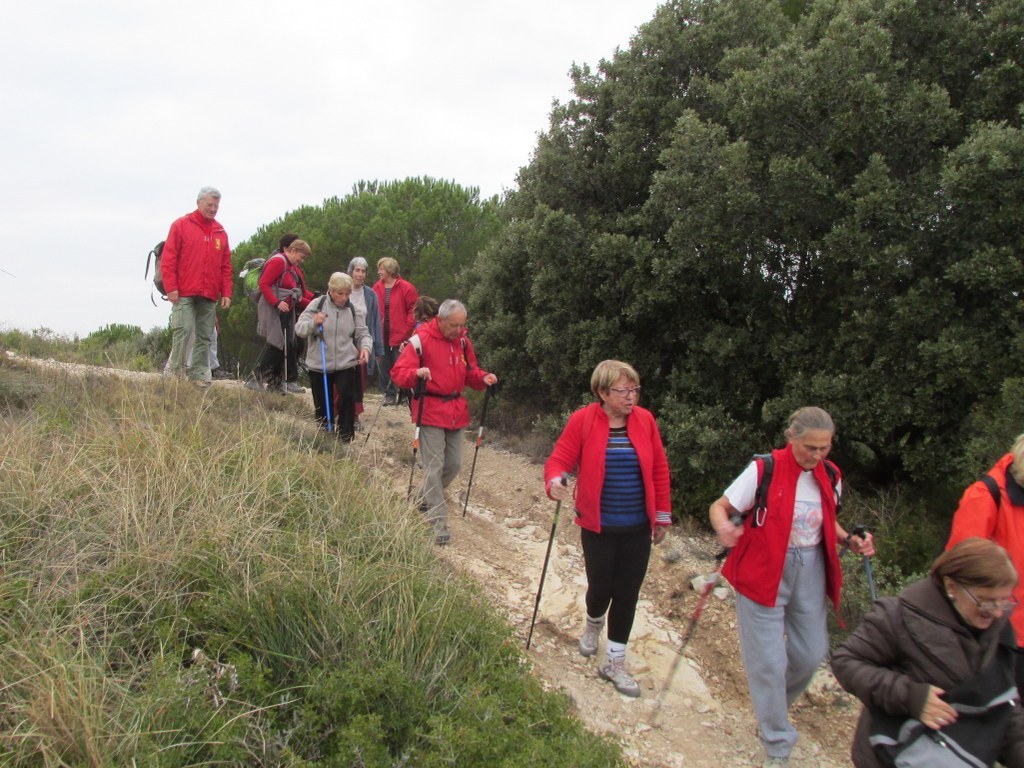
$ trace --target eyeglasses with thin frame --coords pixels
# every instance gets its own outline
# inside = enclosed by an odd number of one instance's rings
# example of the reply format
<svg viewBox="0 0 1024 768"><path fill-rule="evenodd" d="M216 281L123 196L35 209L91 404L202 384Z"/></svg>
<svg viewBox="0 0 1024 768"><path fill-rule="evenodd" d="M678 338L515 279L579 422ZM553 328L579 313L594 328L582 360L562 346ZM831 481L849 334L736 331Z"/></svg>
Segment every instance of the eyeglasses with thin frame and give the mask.
<svg viewBox="0 0 1024 768"><path fill-rule="evenodd" d="M619 388L609 387L609 391L613 392L622 397L639 397L641 390L641 386L636 386L629 388Z"/></svg>
<svg viewBox="0 0 1024 768"><path fill-rule="evenodd" d="M1017 599L1012 596L1008 599L1004 600L988 601L981 601L972 593L968 587L957 582L960 587L963 591L971 600L979 611L988 614L995 612L1010 612L1016 609L1019 604Z"/></svg>

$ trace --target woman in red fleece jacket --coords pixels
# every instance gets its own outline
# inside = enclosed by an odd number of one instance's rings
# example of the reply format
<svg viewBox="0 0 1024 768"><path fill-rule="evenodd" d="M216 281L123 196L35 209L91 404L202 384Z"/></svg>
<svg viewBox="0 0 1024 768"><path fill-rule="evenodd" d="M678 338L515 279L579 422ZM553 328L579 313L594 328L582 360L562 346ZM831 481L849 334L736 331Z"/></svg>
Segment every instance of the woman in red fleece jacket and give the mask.
<svg viewBox="0 0 1024 768"><path fill-rule="evenodd" d="M624 695L638 698L641 688L625 668L625 656L639 594L646 572L653 543L661 543L671 522L669 467L654 415L637 404L640 392L639 375L628 363L609 359L598 364L591 377L591 388L598 401L573 413L546 463L544 473L548 495L560 501L570 495L562 475L579 470L575 494L576 523L580 526L587 581L585 629L578 645L582 656L595 656L607 614L608 620L607 659L597 673Z"/></svg>

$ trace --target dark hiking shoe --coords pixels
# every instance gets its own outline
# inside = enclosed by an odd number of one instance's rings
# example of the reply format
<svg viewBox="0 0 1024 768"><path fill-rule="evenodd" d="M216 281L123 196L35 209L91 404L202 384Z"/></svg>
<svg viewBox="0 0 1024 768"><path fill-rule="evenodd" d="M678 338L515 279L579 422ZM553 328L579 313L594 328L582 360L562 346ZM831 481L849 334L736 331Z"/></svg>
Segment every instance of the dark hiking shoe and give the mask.
<svg viewBox="0 0 1024 768"><path fill-rule="evenodd" d="M620 694L635 698L640 697L641 693L640 686L632 676L626 671L624 659L620 658L607 661L599 667L598 672L599 677L612 683Z"/></svg>
<svg viewBox="0 0 1024 768"><path fill-rule="evenodd" d="M435 544L439 546L444 546L449 544L451 539L450 534L446 531L436 534L435 539Z"/></svg>

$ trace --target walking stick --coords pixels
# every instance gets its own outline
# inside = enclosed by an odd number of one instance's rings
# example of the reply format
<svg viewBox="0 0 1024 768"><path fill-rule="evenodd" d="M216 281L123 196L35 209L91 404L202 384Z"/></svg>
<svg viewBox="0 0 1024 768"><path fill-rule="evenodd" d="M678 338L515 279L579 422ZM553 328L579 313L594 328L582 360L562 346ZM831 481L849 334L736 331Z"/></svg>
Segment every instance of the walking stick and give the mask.
<svg viewBox="0 0 1024 768"><path fill-rule="evenodd" d="M730 551L729 549L724 549L716 555L717 564L713 572L709 575L691 615L676 655L665 682L663 693L668 691L681 663L686 648L693 637L700 618L711 594L719 582L724 563ZM729 520L737 527L742 525L744 515L732 515ZM660 710L662 698L660 696L651 721L655 723Z"/></svg>
<svg viewBox="0 0 1024 768"><path fill-rule="evenodd" d="M281 390L282 394L287 394L288 366L288 314L281 314L281 322L283 334L283 378Z"/></svg>
<svg viewBox="0 0 1024 768"><path fill-rule="evenodd" d="M324 386L324 399L326 412L327 426L327 431L332 432L333 423L330 405L331 397L330 399L327 371L325 345L323 324L319 324L320 340L320 344L322 360L322 367Z"/></svg>
<svg viewBox="0 0 1024 768"><path fill-rule="evenodd" d="M419 401L417 416L412 447L412 457L411 461L409 482L407 494L407 498L411 499L414 473L416 462L416 457L419 446L419 442L423 413L423 409L425 398L423 394L425 387L425 379L420 378L416 388L416 396Z"/></svg>
<svg viewBox="0 0 1024 768"><path fill-rule="evenodd" d="M384 395L382 393L381 399L376 410L373 420L371 422L370 427L367 431L364 437L364 446L367 444L383 406Z"/></svg>
<svg viewBox="0 0 1024 768"><path fill-rule="evenodd" d="M529 650L535 625L550 556L559 518L560 509L562 501L559 499L556 503L555 511L543 565L528 636L526 644L526 650ZM563 486L567 485L564 472L560 480Z"/></svg>
<svg viewBox="0 0 1024 768"><path fill-rule="evenodd" d="M466 516L472 483L474 475L477 456L482 440L487 412L488 403L491 397L495 395L499 384L496 381L495 384L488 387L485 393L480 423L476 440L470 474L465 494L464 505L462 516Z"/></svg>
<svg viewBox="0 0 1024 768"><path fill-rule="evenodd" d="M862 559L867 583L872 604L876 601L877 597L876 587L873 572L873 567L869 556L864 555ZM871 527L864 525L856 525L851 530L849 535L864 539L869 532L873 531ZM849 547L847 542L845 546Z"/></svg>

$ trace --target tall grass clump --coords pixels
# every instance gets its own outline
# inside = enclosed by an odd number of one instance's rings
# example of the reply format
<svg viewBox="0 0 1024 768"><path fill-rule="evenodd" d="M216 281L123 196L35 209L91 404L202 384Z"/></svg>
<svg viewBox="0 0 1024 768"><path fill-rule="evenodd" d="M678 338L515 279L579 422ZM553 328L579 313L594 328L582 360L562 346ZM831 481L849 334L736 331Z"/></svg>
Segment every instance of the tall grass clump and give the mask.
<svg viewBox="0 0 1024 768"><path fill-rule="evenodd" d="M110 367L136 371L152 371L161 369L169 354L171 345L171 333L169 327L154 327L147 333L137 326L122 324L107 324L84 337L63 335L45 327L28 331L0 328L0 350L9 350L20 355L39 358L50 358L64 362Z"/></svg>
<svg viewBox="0 0 1024 768"><path fill-rule="evenodd" d="M525 670L518 644L473 587L439 560L416 514L280 405L275 412L242 389L199 392L188 386L25 372L0 359L0 416L5 437L0 454L0 762L10 766L483 766L622 766L618 748L583 730L563 697L545 692Z"/></svg>

